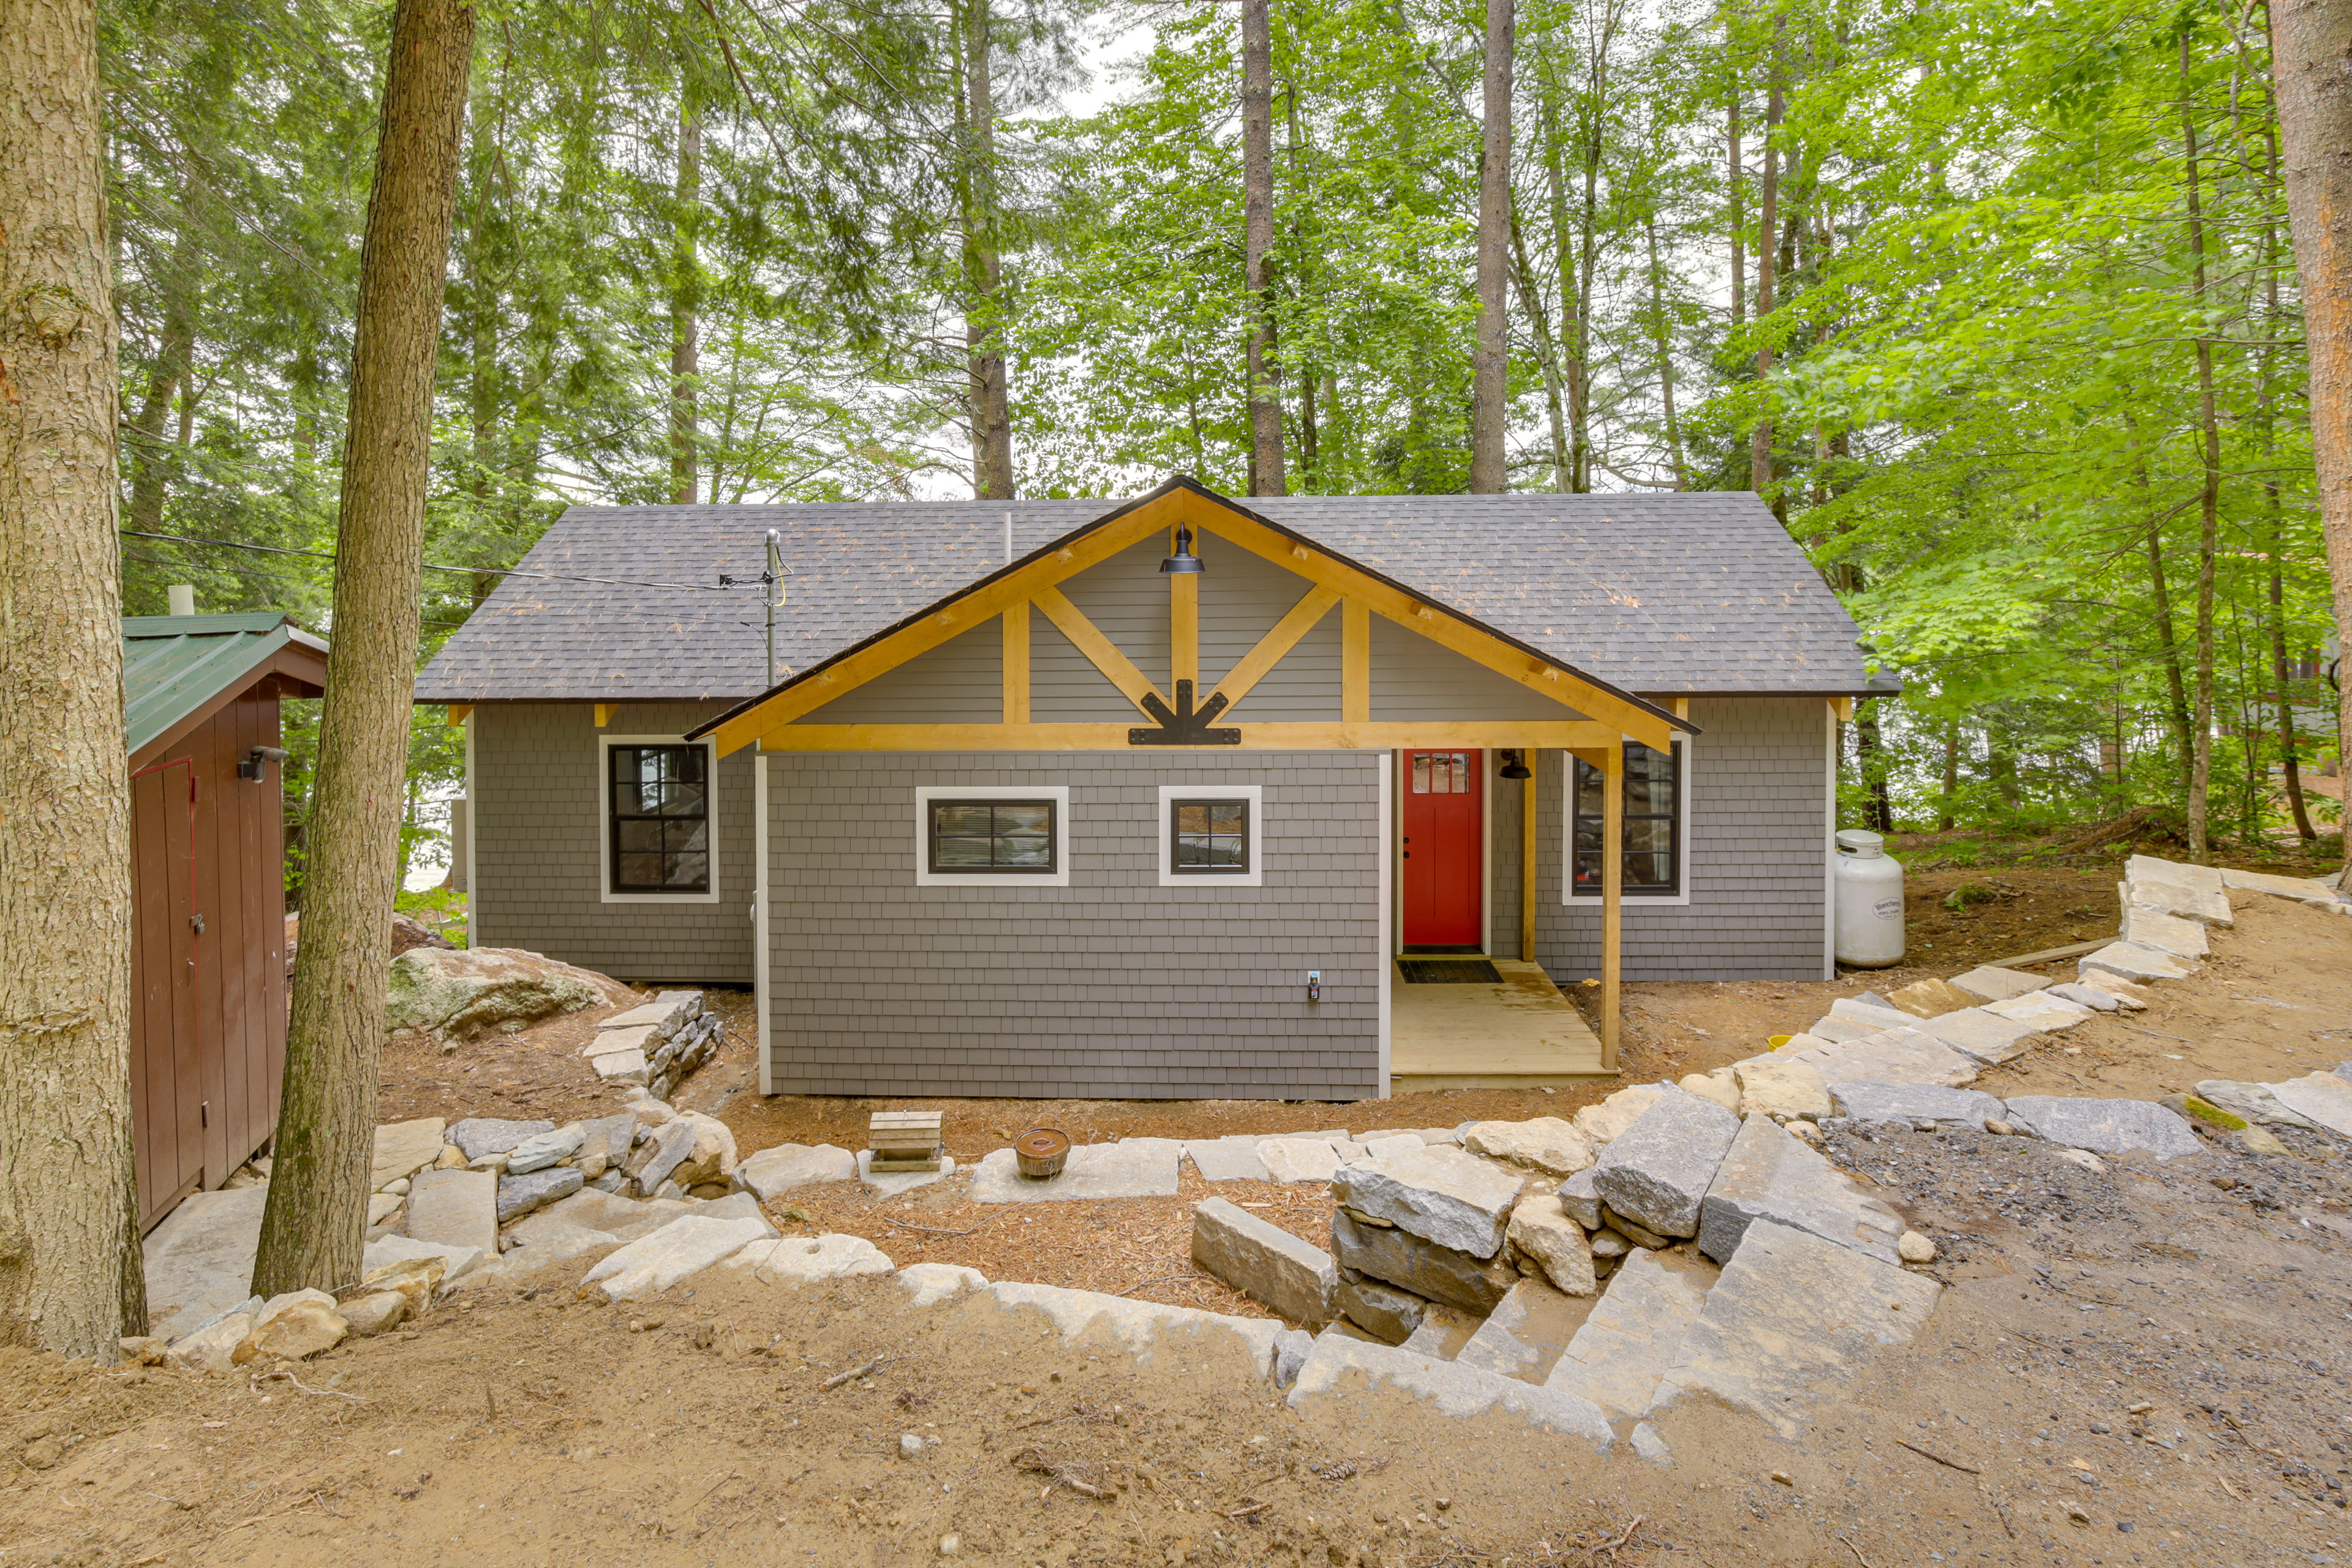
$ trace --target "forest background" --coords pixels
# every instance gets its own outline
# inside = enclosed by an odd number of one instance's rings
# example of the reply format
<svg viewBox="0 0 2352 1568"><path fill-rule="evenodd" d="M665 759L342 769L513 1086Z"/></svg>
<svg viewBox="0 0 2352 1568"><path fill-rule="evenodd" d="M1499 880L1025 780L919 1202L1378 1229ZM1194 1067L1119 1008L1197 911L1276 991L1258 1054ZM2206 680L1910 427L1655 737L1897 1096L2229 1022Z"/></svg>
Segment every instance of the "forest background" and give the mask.
<svg viewBox="0 0 2352 1568"><path fill-rule="evenodd" d="M2210 830L2222 843L2340 833L2338 801L2297 778L2333 766L2338 667L2314 492L2302 333L2261 4L1519 1L1510 177L1508 485L1534 490L1757 489L1850 607L1903 696L1865 701L1846 731L1847 825L2017 832L2120 818L2162 832L2189 821L2197 735L2210 737ZM1290 491L1423 494L1469 489L1484 5L1416 0L1274 0L1272 267L1262 321L1244 282L1238 7L1204 0L1139 7L1063 0L944 0L940 10L829 0L514 0L482 11L444 330L424 609L427 658L568 503L1129 494L1178 469L1231 494L1264 491L1249 414L1248 339L1265 328ZM163 613L166 584L193 583L202 610L280 609L325 626L358 256L389 6L353 0L113 0L102 12L122 371L126 612ZM404 869L437 860L462 735L426 708L413 725ZM289 878L299 888L316 705L289 704ZM759 637L758 586L740 587L745 637Z"/></svg>

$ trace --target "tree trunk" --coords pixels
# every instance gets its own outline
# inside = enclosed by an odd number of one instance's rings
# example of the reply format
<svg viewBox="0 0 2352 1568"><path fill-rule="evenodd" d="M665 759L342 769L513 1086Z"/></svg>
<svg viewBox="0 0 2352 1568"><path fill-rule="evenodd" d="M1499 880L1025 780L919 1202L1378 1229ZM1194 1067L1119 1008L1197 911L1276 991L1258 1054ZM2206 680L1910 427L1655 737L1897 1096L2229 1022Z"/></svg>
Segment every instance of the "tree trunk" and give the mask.
<svg viewBox="0 0 2352 1568"><path fill-rule="evenodd" d="M93 0L11 0L0 8L0 1341L115 1363L121 1337L147 1328L134 1160L130 1044L130 795L122 726L117 471L118 342L110 284L96 16Z"/></svg>
<svg viewBox="0 0 2352 1568"><path fill-rule="evenodd" d="M1497 494L1507 489L1506 439L1508 409L1506 300L1511 192L1511 103L1515 21L1514 0L1486 0L1476 271L1478 310L1473 361L1472 446L1469 487L1471 493Z"/></svg>
<svg viewBox="0 0 2352 1568"><path fill-rule="evenodd" d="M1782 120L1784 103L1776 33L1769 73L1767 116L1760 188L1756 315L1760 334L1756 361L1759 399L1758 416L1751 434L1750 489L1759 496L1765 496L1772 486L1773 425L1761 402L1764 384L1771 374L1775 356L1769 338L1769 320L1774 309L1778 265L1779 153L1775 134Z"/></svg>
<svg viewBox="0 0 2352 1568"><path fill-rule="evenodd" d="M1672 345L1663 289L1664 276L1658 255L1655 228L1655 214L1645 216L1644 226L1648 255L1650 293L1664 424L1676 490L1690 489L1689 474L1676 412Z"/></svg>
<svg viewBox="0 0 2352 1568"><path fill-rule="evenodd" d="M2200 526L2196 609L2194 742L2188 805L2189 853L2193 864L2210 862L2209 819L2214 687L2214 605L2221 469L2220 439L2210 339L2201 333L2194 342L2201 439ZM2207 300L2205 242L2197 131L2189 100L2190 50L2188 28L2182 27L2178 44L2181 84L2188 229L2192 264L2193 296L2200 311Z"/></svg>
<svg viewBox="0 0 2352 1568"><path fill-rule="evenodd" d="M681 504L696 503L698 490L699 307L701 277L697 239L699 224L702 133L696 97L690 81L684 86L676 167L671 278L671 402L670 410L671 501Z"/></svg>
<svg viewBox="0 0 2352 1568"><path fill-rule="evenodd" d="M1746 301L1743 182L1740 104L1740 84L1735 73L1727 118L1727 173L1730 251L1730 320L1735 334L1746 322Z"/></svg>
<svg viewBox="0 0 2352 1568"><path fill-rule="evenodd" d="M2320 509L2337 627L2352 628L2352 74L2345 67L2352 53L2352 7L2338 0L2278 0L2272 9L2273 66L2284 152L2288 218L2302 288L2309 356L2309 401ZM2338 735L2352 742L2352 681L2338 688ZM2352 864L2347 864L2344 884L2352 887ZM2344 839L2352 858L2352 831Z"/></svg>
<svg viewBox="0 0 2352 1568"><path fill-rule="evenodd" d="M2183 779L2187 781L2193 773L2195 751L2190 714L2163 559L2160 525L2151 527L2147 541L2153 608L2167 680L2170 718L2178 743Z"/></svg>
<svg viewBox="0 0 2352 1568"><path fill-rule="evenodd" d="M1943 740L1940 792L1937 817L1937 832L1949 832L1954 825L1954 812L1958 788L1960 745L1960 721L1956 717L1949 721Z"/></svg>
<svg viewBox="0 0 2352 1568"><path fill-rule="evenodd" d="M129 423L139 437L131 443L133 458L129 510L123 525L143 533L160 531L167 492L184 450L184 438L175 448L167 448L163 424L176 396L193 395L188 386L195 331L197 281L205 262L198 245L195 215L207 195L200 167L193 159L183 184L178 228L161 284L163 309L158 349L139 409Z"/></svg>
<svg viewBox="0 0 2352 1568"><path fill-rule="evenodd" d="M359 1278L387 985L420 605L421 562L436 350L457 188L475 14L462 0L397 0L360 274L333 598L333 642L320 723L303 938L298 948L277 1147L252 1289L264 1296L306 1288L332 1289Z"/></svg>
<svg viewBox="0 0 2352 1568"><path fill-rule="evenodd" d="M964 183L965 197L963 261L966 292L967 364L975 498L984 500L1012 500L1015 492L1010 419L1008 374L1003 347L1003 306L1001 248L997 231L998 189L993 116L991 14L987 0L967 0L963 12L968 162Z"/></svg>
<svg viewBox="0 0 2352 1568"><path fill-rule="evenodd" d="M1879 699L1867 699L1857 704L1856 742L1858 779L1869 799L1867 814L1871 828L1885 835L1894 832L1891 802L1882 738L1876 711Z"/></svg>
<svg viewBox="0 0 2352 1568"><path fill-rule="evenodd" d="M1585 489L1585 453L1587 366L1584 357L1587 332L1580 314L1574 232L1570 221L1560 133L1549 80L1543 102L1547 194L1554 241L1554 260L1562 297L1560 352L1568 432L1563 476L1558 487L1561 493L1581 493Z"/></svg>
<svg viewBox="0 0 2352 1568"><path fill-rule="evenodd" d="M1514 217L1509 231L1520 303L1528 321L1545 385L1548 425L1551 437L1555 492L1570 493L1569 451L1560 368L1545 302L1526 253L1523 233Z"/></svg>
<svg viewBox="0 0 2352 1568"><path fill-rule="evenodd" d="M1245 239L1245 288L1248 300L1247 400L1252 435L1251 494L1279 496L1288 493L1285 471L1283 417L1276 351L1269 258L1273 238L1271 104L1272 86L1269 0L1241 0L1244 78L1242 101Z"/></svg>

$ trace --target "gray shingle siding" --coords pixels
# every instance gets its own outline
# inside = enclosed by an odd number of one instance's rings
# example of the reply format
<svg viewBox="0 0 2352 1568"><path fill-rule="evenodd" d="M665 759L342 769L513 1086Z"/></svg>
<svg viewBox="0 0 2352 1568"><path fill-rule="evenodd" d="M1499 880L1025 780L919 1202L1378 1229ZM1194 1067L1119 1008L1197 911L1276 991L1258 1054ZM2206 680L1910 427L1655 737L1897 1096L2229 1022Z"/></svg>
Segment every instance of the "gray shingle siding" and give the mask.
<svg viewBox="0 0 2352 1568"><path fill-rule="evenodd" d="M1379 753L1255 753L1218 755L834 753L770 756L770 1056L774 1090L795 1093L1349 1099L1379 1094ZM1069 785L1069 887L1011 889L916 885L917 786ZM1161 888L1157 878L1160 784L1261 784L1265 887ZM1323 972L1323 1000L1306 1001L1305 972Z"/></svg>
<svg viewBox="0 0 2352 1568"><path fill-rule="evenodd" d="M619 707L604 731L596 730L591 704L482 704L473 711L471 830L475 837L472 940L476 945L522 948L627 980L750 984L753 977L754 784L750 752L720 760L715 783L719 849L718 901L604 903L602 897L603 816L598 736L681 733L719 710L716 704L630 704Z"/></svg>

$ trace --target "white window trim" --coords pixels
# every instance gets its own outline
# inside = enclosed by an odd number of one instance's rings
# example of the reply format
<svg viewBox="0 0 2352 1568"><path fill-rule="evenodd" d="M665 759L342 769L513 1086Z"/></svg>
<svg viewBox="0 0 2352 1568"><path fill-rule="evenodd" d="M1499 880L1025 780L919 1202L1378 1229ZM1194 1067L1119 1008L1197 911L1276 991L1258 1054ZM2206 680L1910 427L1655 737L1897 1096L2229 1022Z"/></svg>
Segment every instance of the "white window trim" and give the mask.
<svg viewBox="0 0 2352 1568"><path fill-rule="evenodd" d="M716 904L720 899L719 800L718 759L714 741L687 742L680 734L599 735L597 827L598 831L601 902L611 904ZM707 841L710 869L709 889L702 892L616 892L613 890L612 842L612 804L609 751L613 745L699 745L707 753L706 778Z"/></svg>
<svg viewBox="0 0 2352 1568"><path fill-rule="evenodd" d="M1214 784L1159 786L1159 806L1157 817L1159 882L1162 888L1260 888L1264 886L1264 826L1263 785ZM1248 802L1250 820L1250 858L1248 870L1244 875L1177 873L1172 865L1172 804L1179 799Z"/></svg>
<svg viewBox="0 0 2352 1568"><path fill-rule="evenodd" d="M915 882L917 886L991 888L1009 892L1028 889L1068 887L1070 868L1069 840L1070 794L1068 785L917 786L913 816ZM1042 798L1055 800L1055 872L933 873L929 868L929 822L930 803L935 799L965 800L1017 800Z"/></svg>
<svg viewBox="0 0 2352 1568"><path fill-rule="evenodd" d="M1677 842L1680 859L1677 893L1670 897L1625 893L1622 899L1622 908L1687 907L1690 902L1694 844L1692 839L1693 755L1689 734L1676 732L1673 737L1678 777ZM1563 905L1598 910L1604 901L1601 893L1579 894L1574 890L1574 829L1572 755L1564 755L1561 772L1563 781L1562 897Z"/></svg>

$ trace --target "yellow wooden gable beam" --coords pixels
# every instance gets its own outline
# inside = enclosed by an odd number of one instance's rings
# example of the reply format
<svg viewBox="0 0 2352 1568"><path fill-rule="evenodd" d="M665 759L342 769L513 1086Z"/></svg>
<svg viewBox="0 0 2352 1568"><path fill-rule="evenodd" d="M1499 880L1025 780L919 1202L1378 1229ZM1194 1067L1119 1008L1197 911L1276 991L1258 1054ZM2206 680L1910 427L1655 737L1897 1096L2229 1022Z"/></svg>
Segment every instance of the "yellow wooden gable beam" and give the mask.
<svg viewBox="0 0 2352 1568"><path fill-rule="evenodd" d="M1006 607L1001 617L1003 633L1002 678L1002 722L1008 724L1024 724L1029 721L1031 700L1031 660L1030 605L1025 602Z"/></svg>
<svg viewBox="0 0 2352 1568"><path fill-rule="evenodd" d="M1150 717L1142 701L1146 697L1160 695L1149 679L1106 635L1056 588L1048 587L1039 590L1032 601L1065 637L1147 717Z"/></svg>
<svg viewBox="0 0 2352 1568"><path fill-rule="evenodd" d="M1343 721L1283 721L1239 724L1239 747L1214 750L1348 750L1513 748L1570 750L1601 760L1619 738L1608 726L1591 721L1475 721L1350 723ZM1110 723L974 723L791 724L772 730L758 739L763 752L821 752L950 751L1129 751L1129 725Z"/></svg>
<svg viewBox="0 0 2352 1568"><path fill-rule="evenodd" d="M1318 584L1223 676L1214 692L1227 698L1228 710L1238 705L1252 689L1341 598L1337 590Z"/></svg>
<svg viewBox="0 0 2352 1568"><path fill-rule="evenodd" d="M446 722L451 726L463 726L472 714L475 705L471 703L450 703L446 707Z"/></svg>

